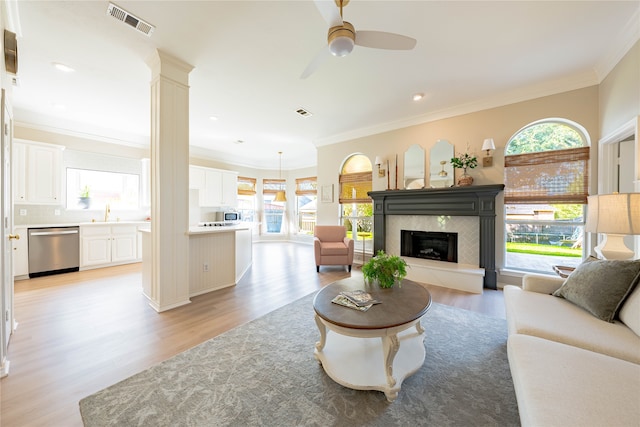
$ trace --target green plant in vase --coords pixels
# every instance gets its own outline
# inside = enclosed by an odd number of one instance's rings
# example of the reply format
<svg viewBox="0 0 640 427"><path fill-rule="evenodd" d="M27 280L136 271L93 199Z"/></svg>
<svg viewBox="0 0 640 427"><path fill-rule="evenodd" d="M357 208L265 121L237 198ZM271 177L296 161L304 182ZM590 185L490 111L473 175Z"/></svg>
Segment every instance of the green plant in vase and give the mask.
<svg viewBox="0 0 640 427"><path fill-rule="evenodd" d="M458 181L458 185L471 185L473 182L473 178L467 174L467 169L472 169L478 166L477 157L468 153L469 150L467 146L467 152L459 154L450 160L451 165L455 168L463 169L463 174Z"/></svg>
<svg viewBox="0 0 640 427"><path fill-rule="evenodd" d="M381 288L390 288L394 285L396 281L400 284L407 274L406 269L407 265L405 260L395 255L390 255L381 250L377 254L362 266L362 270L365 280L370 283L376 280Z"/></svg>
<svg viewBox="0 0 640 427"><path fill-rule="evenodd" d="M89 186L85 186L80 192L78 200L79 206L83 209L87 209L89 208L91 203L90 194L90 188Z"/></svg>

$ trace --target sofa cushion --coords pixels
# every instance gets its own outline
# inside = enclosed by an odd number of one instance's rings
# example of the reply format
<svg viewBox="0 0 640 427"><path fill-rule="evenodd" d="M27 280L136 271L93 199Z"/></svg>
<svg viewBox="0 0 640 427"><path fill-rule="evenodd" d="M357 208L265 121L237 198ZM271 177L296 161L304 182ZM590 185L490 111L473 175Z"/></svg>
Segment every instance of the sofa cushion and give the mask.
<svg viewBox="0 0 640 427"><path fill-rule="evenodd" d="M578 266L574 272L569 275L565 282L553 295L564 298L589 312L601 320L612 322L620 309L625 298L633 289L640 278L640 261L606 260L599 260L583 263Z"/></svg>
<svg viewBox="0 0 640 427"><path fill-rule="evenodd" d="M619 317L622 322L635 332L636 335L640 336L640 284L639 284L625 300L619 313Z"/></svg>
<svg viewBox="0 0 640 427"><path fill-rule="evenodd" d="M637 401L640 394L640 365L559 343L525 335L510 335L508 341L508 355L522 426L637 426L640 419L640 406Z"/></svg>
<svg viewBox="0 0 640 427"><path fill-rule="evenodd" d="M507 284L504 288L504 294L507 322L509 334L523 334L535 336L579 347L640 364L640 337L624 324L618 321L611 323L601 321L583 309L561 298L557 298L551 295L525 291L518 287Z"/></svg>

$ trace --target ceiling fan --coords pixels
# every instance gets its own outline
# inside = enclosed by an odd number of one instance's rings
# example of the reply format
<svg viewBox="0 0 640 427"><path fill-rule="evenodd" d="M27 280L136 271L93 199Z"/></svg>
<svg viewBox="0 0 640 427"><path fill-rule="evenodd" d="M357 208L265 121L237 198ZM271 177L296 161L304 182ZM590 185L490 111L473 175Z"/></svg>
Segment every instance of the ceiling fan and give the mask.
<svg viewBox="0 0 640 427"><path fill-rule="evenodd" d="M348 55L353 49L354 45L372 48L392 50L412 50L416 44L416 40L410 37L392 33L377 31L356 31L353 25L342 18L342 10L351 0L314 0L317 8L329 26L328 35L328 45L320 51L303 72L301 78L307 78L324 62L331 56L336 56L340 57Z"/></svg>

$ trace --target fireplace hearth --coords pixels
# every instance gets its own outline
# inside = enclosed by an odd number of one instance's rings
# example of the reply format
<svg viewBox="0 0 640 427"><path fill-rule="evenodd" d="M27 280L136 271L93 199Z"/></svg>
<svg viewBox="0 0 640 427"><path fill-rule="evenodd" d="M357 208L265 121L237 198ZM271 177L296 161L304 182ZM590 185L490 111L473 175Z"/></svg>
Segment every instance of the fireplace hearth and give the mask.
<svg viewBox="0 0 640 427"><path fill-rule="evenodd" d="M401 230L401 255L403 256L426 259L457 263L458 261L458 252L457 247L458 237L458 233L438 232L407 230Z"/></svg>

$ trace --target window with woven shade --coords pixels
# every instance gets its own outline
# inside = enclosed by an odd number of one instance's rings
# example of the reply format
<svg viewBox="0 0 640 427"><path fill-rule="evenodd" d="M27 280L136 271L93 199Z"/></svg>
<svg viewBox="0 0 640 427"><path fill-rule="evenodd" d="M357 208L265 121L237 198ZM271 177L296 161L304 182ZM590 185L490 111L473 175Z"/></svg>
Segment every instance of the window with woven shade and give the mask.
<svg viewBox="0 0 640 427"><path fill-rule="evenodd" d="M506 242L505 268L551 274L559 267L575 267L580 263L585 253L583 245L585 206L587 202L589 182L589 144L587 131L576 123L561 119L547 119L526 125L510 139L505 148L504 173L505 232Z"/></svg>
<svg viewBox="0 0 640 427"><path fill-rule="evenodd" d="M587 202L589 177L589 147L576 148L505 156L505 203L531 204L546 203L574 203L583 204Z"/></svg>
<svg viewBox="0 0 640 427"><path fill-rule="evenodd" d="M305 178L300 178L296 179L296 196L309 195L317 195L317 177L309 177Z"/></svg>
<svg viewBox="0 0 640 427"><path fill-rule="evenodd" d="M280 191L286 191L286 179L263 179L263 194L275 194Z"/></svg>
<svg viewBox="0 0 640 427"><path fill-rule="evenodd" d="M257 180L255 178L245 177L239 176L237 180L237 189L238 195L256 195L256 184Z"/></svg>
<svg viewBox="0 0 640 427"><path fill-rule="evenodd" d="M348 203L370 203L372 199L368 196L368 192L372 191L372 172L361 172L359 173L341 174L339 178L340 188L339 203L343 204Z"/></svg>

